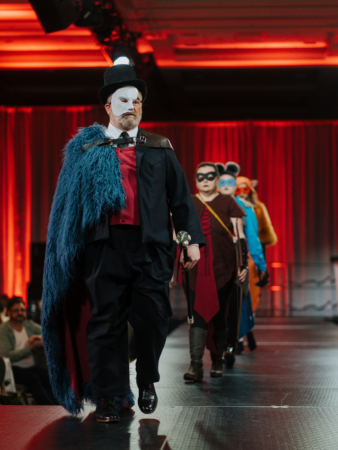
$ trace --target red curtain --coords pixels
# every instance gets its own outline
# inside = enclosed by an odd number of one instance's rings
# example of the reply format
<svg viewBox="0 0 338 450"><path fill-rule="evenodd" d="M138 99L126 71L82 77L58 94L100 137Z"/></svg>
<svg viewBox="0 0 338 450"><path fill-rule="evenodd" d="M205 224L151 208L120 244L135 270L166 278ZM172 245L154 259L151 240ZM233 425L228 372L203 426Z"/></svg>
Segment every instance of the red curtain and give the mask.
<svg viewBox="0 0 338 450"><path fill-rule="evenodd" d="M337 170L338 122L243 122L172 123L143 123L142 127L168 137L185 172L192 192L195 192L195 167L202 161L224 162L233 160L241 164L241 174L259 180L258 190L259 198L267 207L279 240L277 245L267 249L267 258L273 277L273 296L266 295L264 308L287 310L291 301L300 309L306 306L305 295L294 297L286 285L298 283L305 286L313 276L318 282L332 286L321 299L315 292L313 302L320 306L333 293L329 257L334 253L338 254L338 191ZM19 294L25 297L26 284L29 280L29 242L45 242L51 204L62 161L62 149L78 128L97 122L107 125L107 115L101 107L77 107L1 108L0 152L1 156L1 237L0 248L1 268L1 291L10 296Z"/></svg>
<svg viewBox="0 0 338 450"><path fill-rule="evenodd" d="M0 209L1 213L1 234L0 247L1 269L1 291L9 296L21 296L25 298L26 288L30 273L30 250L31 228L32 198L31 192L32 180L32 141L31 137L32 123L32 108L27 108L0 108L1 123L0 127L1 189Z"/></svg>

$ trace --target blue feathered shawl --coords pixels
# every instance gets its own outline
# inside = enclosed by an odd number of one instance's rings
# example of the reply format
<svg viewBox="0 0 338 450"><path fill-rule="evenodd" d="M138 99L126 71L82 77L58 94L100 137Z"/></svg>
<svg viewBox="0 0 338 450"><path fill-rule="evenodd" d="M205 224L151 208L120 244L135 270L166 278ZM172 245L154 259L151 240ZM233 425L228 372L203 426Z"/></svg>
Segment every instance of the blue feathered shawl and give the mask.
<svg viewBox="0 0 338 450"><path fill-rule="evenodd" d="M103 146L99 147L95 146L82 153L81 146L89 142L106 137L104 127L96 124L80 130L78 134L69 142L64 151L64 162L59 178L54 198L49 222L43 284L42 315L42 333L52 387L55 395L60 404L73 414L77 414L82 408L81 399L77 398L73 392L69 374L62 359L62 345L56 318L62 316L61 304L66 298L71 286L78 278L78 262L85 248L85 235L98 224L104 215L111 215L115 212L121 210L125 204L125 194L121 181L119 161L112 147ZM128 404L133 407L134 402L132 392L125 398L117 398L117 405ZM84 393L83 397L89 399L91 390L89 385L83 387Z"/></svg>

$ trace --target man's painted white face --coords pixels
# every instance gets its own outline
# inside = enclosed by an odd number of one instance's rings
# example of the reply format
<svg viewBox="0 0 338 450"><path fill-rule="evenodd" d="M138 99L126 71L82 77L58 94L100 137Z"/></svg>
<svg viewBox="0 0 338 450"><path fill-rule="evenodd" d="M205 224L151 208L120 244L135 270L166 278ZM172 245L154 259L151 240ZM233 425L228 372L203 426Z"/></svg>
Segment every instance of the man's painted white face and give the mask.
<svg viewBox="0 0 338 450"><path fill-rule="evenodd" d="M134 111L134 102L138 100L138 92L137 88L131 86L127 86L119 89L114 92L111 99L111 105L114 116L120 116L129 112Z"/></svg>

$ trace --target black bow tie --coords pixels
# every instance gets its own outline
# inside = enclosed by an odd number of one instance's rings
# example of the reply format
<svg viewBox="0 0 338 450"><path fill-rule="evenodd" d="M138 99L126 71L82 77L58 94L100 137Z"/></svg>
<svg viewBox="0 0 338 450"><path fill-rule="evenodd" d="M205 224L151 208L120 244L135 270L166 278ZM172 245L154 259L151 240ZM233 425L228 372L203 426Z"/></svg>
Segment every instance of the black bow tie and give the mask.
<svg viewBox="0 0 338 450"><path fill-rule="evenodd" d="M125 132L122 132L119 138L119 139L124 138L122 139L129 138L129 134L128 133L124 131ZM123 148L128 147L129 144L127 143L121 143L116 146L119 148Z"/></svg>

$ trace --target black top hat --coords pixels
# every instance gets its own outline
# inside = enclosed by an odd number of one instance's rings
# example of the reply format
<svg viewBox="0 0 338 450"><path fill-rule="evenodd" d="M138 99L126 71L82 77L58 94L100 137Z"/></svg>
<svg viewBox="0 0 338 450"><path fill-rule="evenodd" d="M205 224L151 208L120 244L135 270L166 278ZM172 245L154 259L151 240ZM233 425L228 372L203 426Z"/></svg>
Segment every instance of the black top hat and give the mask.
<svg viewBox="0 0 338 450"><path fill-rule="evenodd" d="M147 89L146 85L144 81L137 78L135 71L130 65L123 64L119 65L115 65L107 69L104 74L104 87L101 88L99 92L99 99L102 104L105 105L109 96L113 93L118 89L125 86L134 86L141 92L142 96L142 103L144 102L147 94Z"/></svg>

